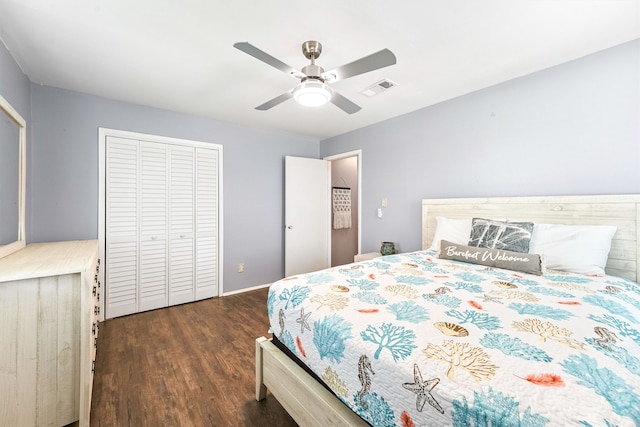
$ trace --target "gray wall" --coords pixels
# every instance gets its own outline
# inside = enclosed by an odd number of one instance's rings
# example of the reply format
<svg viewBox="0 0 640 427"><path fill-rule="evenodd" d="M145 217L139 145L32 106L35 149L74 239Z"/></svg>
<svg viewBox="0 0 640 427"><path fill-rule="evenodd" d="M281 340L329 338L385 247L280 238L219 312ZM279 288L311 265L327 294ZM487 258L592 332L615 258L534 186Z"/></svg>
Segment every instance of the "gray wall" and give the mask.
<svg viewBox="0 0 640 427"><path fill-rule="evenodd" d="M0 93L26 121L30 120L31 105L30 100L30 82L18 66L13 58L2 42L0 40Z"/></svg>
<svg viewBox="0 0 640 427"><path fill-rule="evenodd" d="M28 195L32 208L27 227L30 242L97 238L98 206L98 128L102 127L223 144L224 246L224 291L228 292L267 283L283 277L283 155L318 158L318 141L280 133L269 132L208 119L125 103L49 87L32 85L32 147L30 171L31 189ZM245 272L237 274L237 265L242 261L245 265Z"/></svg>
<svg viewBox="0 0 640 427"><path fill-rule="evenodd" d="M223 144L224 165L224 291L229 292L267 283L283 277L283 157L287 155L319 158L318 140L256 129L223 122L120 102L59 89L31 84L4 45L0 44L0 92L27 121L27 243L97 238L98 202L98 127L104 127ZM237 264L245 263L245 271L237 274Z"/></svg>
<svg viewBox="0 0 640 427"><path fill-rule="evenodd" d="M640 39L564 64L321 142L321 155L325 156L362 148L362 252L377 251L382 240L394 241L398 251L409 251L421 249L421 198L503 196L640 193ZM376 210L383 196L389 200L382 220L376 219Z"/></svg>
<svg viewBox="0 0 640 427"><path fill-rule="evenodd" d="M283 276L283 156L323 157L362 148L363 173L362 252L379 251L380 241L395 241L397 250L406 251L420 248L420 198L453 197L571 194L640 193L640 40L321 142L312 139L266 131L30 84L6 49L0 45L0 91L27 120L27 237L29 242L95 238L97 234L98 154L97 127L105 127L217 143L224 146L224 288L228 292L266 283ZM389 200L382 221L375 217L382 196ZM245 262L245 273L236 273L238 262Z"/></svg>

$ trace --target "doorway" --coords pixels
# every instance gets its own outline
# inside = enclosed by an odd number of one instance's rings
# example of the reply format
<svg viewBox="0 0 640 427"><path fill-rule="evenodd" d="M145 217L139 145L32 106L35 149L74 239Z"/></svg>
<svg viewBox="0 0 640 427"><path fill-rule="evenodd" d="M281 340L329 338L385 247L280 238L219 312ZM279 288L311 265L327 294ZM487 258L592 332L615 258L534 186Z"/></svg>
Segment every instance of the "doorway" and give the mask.
<svg viewBox="0 0 640 427"><path fill-rule="evenodd" d="M361 196L361 150L358 150L324 158L330 162L331 201L332 199L331 228L331 267L338 266L354 262L354 256L360 252L361 234L360 230L361 216L360 212ZM339 207L339 214L334 213L333 205L334 199L338 199ZM348 221L343 220L347 214Z"/></svg>
<svg viewBox="0 0 640 427"><path fill-rule="evenodd" d="M285 181L284 190L285 194L284 231L284 267L285 277L353 262L356 254L360 252L361 230L361 151L359 150L318 159L285 156ZM333 187L339 187L343 190L349 190L350 226L334 229L332 206Z"/></svg>

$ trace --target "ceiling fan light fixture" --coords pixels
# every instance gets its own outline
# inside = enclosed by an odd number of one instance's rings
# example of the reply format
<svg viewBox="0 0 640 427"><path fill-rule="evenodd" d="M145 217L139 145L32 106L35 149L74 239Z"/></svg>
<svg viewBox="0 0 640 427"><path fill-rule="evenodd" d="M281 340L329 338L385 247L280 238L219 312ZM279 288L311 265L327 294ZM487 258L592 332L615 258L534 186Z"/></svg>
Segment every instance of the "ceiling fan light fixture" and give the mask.
<svg viewBox="0 0 640 427"><path fill-rule="evenodd" d="M323 105L330 101L332 93L329 87L320 80L312 79L307 79L294 88L293 93L294 100L301 105L309 107L314 107Z"/></svg>

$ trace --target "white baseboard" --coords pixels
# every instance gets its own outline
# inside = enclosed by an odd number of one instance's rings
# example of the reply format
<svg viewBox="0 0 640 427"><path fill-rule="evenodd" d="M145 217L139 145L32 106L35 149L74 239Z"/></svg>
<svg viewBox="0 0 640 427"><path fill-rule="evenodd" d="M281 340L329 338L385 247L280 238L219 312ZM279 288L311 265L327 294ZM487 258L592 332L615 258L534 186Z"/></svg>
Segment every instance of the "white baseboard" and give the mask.
<svg viewBox="0 0 640 427"><path fill-rule="evenodd" d="M260 289L271 286L271 283L267 283L269 284L260 285L248 288L244 288L239 290L227 292L223 292L222 296L230 296L236 294L247 292Z"/></svg>

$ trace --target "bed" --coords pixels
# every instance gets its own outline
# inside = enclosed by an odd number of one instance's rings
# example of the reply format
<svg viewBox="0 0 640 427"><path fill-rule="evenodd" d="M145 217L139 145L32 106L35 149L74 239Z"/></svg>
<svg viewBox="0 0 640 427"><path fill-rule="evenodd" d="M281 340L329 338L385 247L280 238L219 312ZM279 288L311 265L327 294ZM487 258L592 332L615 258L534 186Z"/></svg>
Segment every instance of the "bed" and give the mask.
<svg viewBox="0 0 640 427"><path fill-rule="evenodd" d="M256 340L256 398L261 401L269 390L300 425L405 425L522 425L533 426L556 425L640 425L640 324L639 245L640 195L614 195L422 200L422 250L379 258L283 279L271 286L267 303L272 331L280 346L262 336ZM521 244L518 233L511 233L508 246L475 250L460 234L490 230L507 222L532 228L527 252L505 250ZM559 236L579 230L579 236L567 235L571 245L551 248L539 236ZM608 240L605 255L597 267L579 264L601 249L601 240ZM599 240L579 240L596 229ZM542 263L536 256L536 249L548 252ZM602 275L593 277L592 268L603 268ZM525 270L518 262L527 259Z"/></svg>

